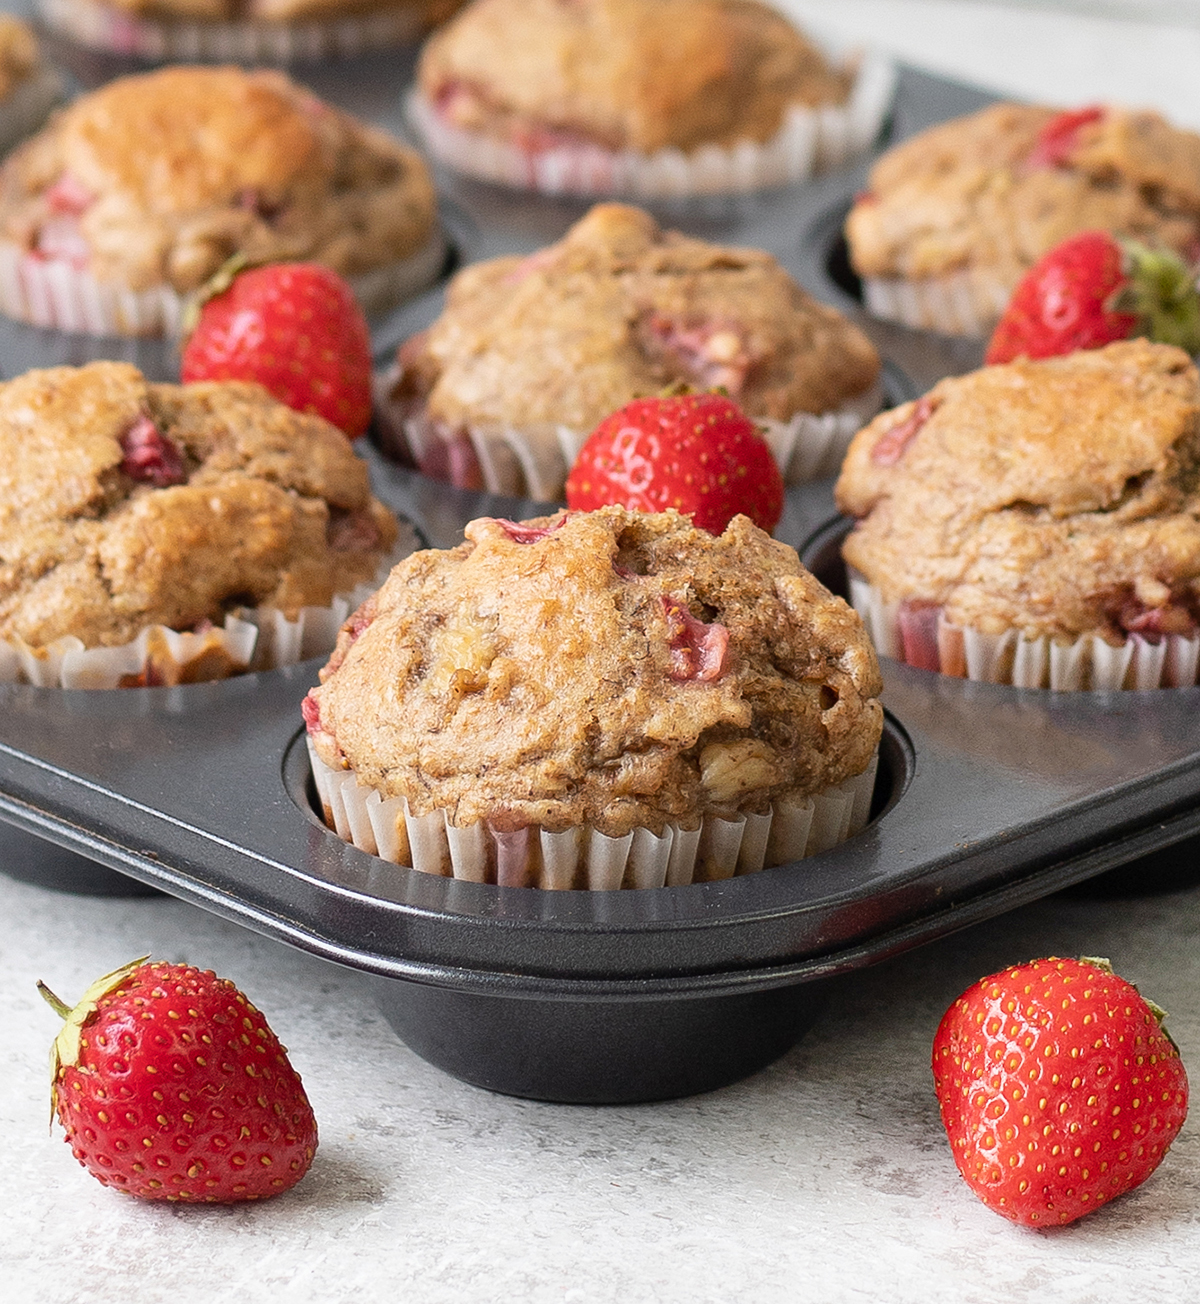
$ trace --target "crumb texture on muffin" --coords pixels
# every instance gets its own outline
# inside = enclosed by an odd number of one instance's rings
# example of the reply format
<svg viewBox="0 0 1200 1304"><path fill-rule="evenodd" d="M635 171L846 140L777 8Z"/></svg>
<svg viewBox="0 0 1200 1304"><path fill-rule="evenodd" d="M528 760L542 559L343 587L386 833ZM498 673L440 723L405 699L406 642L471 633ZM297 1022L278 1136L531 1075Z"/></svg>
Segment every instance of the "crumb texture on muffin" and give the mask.
<svg viewBox="0 0 1200 1304"><path fill-rule="evenodd" d="M584 433L627 402L681 382L703 389L721 387L751 415L785 420L797 412L824 412L870 389L879 375L879 357L865 335L833 309L809 297L769 253L719 246L661 228L647 212L626 205L600 204L574 225L562 240L528 257L503 257L466 267L450 282L444 312L432 327L401 347L398 400L418 405L450 430L491 421L518 427L553 422Z"/></svg>
<svg viewBox="0 0 1200 1304"><path fill-rule="evenodd" d="M882 726L878 665L857 616L802 568L795 553L738 516L720 538L708 535L677 514L645 515L612 506L593 513L566 513L520 525L484 517L467 526L467 541L453 550L418 552L395 568L385 586L349 620L305 712L316 751L328 765L348 768L385 797L405 796L415 816L439 809L458 827L481 821L558 830L587 823L612 837L715 811L764 810L780 794L810 794L865 770L878 743Z"/></svg>
<svg viewBox="0 0 1200 1304"><path fill-rule="evenodd" d="M840 510L860 519L843 547L846 558L887 601L942 608L950 623L992 634L1015 628L1030 638L1075 636L1092 631L1116 644L1132 632L1151 636L1195 633L1200 615L1200 377L1187 354L1173 347L1136 340L1040 361L1023 360L940 381L925 398L881 415L857 434L835 490Z"/></svg>
<svg viewBox="0 0 1200 1304"><path fill-rule="evenodd" d="M743 140L762 142L777 133L791 105L843 104L849 93L854 70L833 65L778 12L752 0L477 0L430 39L422 55L418 77L424 98L457 127L510 139L552 135L649 153L668 147L690 150L704 144L731 145Z"/></svg>
<svg viewBox="0 0 1200 1304"><path fill-rule="evenodd" d="M397 536L396 518L370 495L366 467L342 434L320 418L294 412L248 383L150 384L129 364L100 362L31 372L0 385L0 638L42 648L63 636L76 636L88 647L123 645L151 624L185 631L241 606L272 606L292 617L302 606L321 605L371 579Z"/></svg>
<svg viewBox="0 0 1200 1304"><path fill-rule="evenodd" d="M232 68L172 67L119 79L78 99L9 157L0 173L0 236L37 256L65 261L99 280L139 290L165 283L183 293L200 285L235 252L254 262L314 259L350 277L407 258L426 244L434 228L434 195L427 169L417 153L323 102L278 72Z"/></svg>

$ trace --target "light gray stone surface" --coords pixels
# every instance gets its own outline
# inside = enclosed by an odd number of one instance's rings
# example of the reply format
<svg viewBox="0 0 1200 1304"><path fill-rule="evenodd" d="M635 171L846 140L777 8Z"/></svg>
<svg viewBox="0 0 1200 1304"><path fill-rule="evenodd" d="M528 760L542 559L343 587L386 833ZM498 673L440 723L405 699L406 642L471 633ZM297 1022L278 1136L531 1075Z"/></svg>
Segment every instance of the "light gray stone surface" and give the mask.
<svg viewBox="0 0 1200 1304"><path fill-rule="evenodd" d="M1103 954L1165 1007L1186 1062L1200 1066L1200 888L1122 902L1053 898L845 980L810 1036L778 1063L739 1085L694 1099L634 1108L567 1107L503 1098L459 1083L425 1064L396 1040L354 974L278 945L170 899L108 900L67 896L0 878L0 986L5 1002L4 1068L0 1080L2 1298L24 1304L398 1300L415 1304L502 1300L532 1304L753 1301L1069 1304L1112 1300L1195 1300L1200 1279L1200 1126L1190 1119L1159 1172L1140 1189L1070 1228L1034 1233L1011 1226L976 1201L956 1174L937 1114L928 1063L931 1038L943 1010L975 977L1044 953ZM290 1049L320 1119L321 1145L312 1171L294 1191L260 1206L213 1208L142 1205L102 1187L76 1165L60 1135L47 1136L47 1052L58 1022L33 989L38 976L72 999L97 975L142 952L206 965L242 984Z"/></svg>

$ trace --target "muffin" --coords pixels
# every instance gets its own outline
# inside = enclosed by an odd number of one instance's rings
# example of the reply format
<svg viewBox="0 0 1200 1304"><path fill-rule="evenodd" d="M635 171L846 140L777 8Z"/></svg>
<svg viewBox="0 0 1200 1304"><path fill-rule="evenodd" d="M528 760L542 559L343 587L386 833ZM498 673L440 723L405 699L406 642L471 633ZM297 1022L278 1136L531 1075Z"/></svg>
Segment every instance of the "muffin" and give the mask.
<svg viewBox="0 0 1200 1304"><path fill-rule="evenodd" d="M719 538L697 529L678 513L642 514L611 506L592 513L565 513L520 524L487 518L470 523L459 548L413 554L343 627L335 653L303 705L326 820L363 849L421 871L513 886L616 888L670 886L758 871L827 847L861 828L868 814L882 720L878 666L857 616L802 568L795 553L738 516Z"/></svg>
<svg viewBox="0 0 1200 1304"><path fill-rule="evenodd" d="M0 154L4 153L42 124L51 110L63 98L63 83L58 73L43 62L35 34L29 26L10 14L0 14Z"/></svg>
<svg viewBox="0 0 1200 1304"><path fill-rule="evenodd" d="M370 494L366 467L335 426L281 405L258 385L246 383L150 384L128 363L98 362L30 372L0 386L0 680L25 679L45 686L98 687L186 682L300 660L330 651L338 626L396 552L397 522Z"/></svg>
<svg viewBox="0 0 1200 1304"><path fill-rule="evenodd" d="M425 44L410 112L435 156L460 172L503 184L550 193L644 198L739 192L795 182L866 149L879 133L892 94L893 69L877 57L834 62L771 7L754 0L476 0Z"/></svg>
<svg viewBox="0 0 1200 1304"><path fill-rule="evenodd" d="M851 596L882 654L942 673L1029 688L1155 688L1196 684L1200 629L1200 377L1186 352L1140 339L1044 360L1019 360L939 382L924 398L881 415L855 437L834 494L842 511L859 519L843 548L852 573Z"/></svg>
<svg viewBox="0 0 1200 1304"><path fill-rule="evenodd" d="M527 258L505 257L468 266L452 278L441 318L400 348L396 366L382 385L380 408L387 424L386 446L430 474L461 485L549 500L561 499L565 477L592 427L631 400L680 383L703 389L722 387L763 429L786 479L793 482L835 470L853 432L879 407L879 357L866 337L836 311L809 298L767 252L718 246L659 228L648 213L612 204L596 206L557 243Z"/></svg>
<svg viewBox="0 0 1200 1304"><path fill-rule="evenodd" d="M235 253L252 262L315 260L348 277L367 311L392 302L432 280L440 266L442 246L435 222L435 199L427 169L416 152L320 101L279 72L222 68L176 67L117 80L73 102L11 155L0 170L0 310L26 321L94 334L152 334L176 327L182 296L196 289Z"/></svg>
<svg viewBox="0 0 1200 1304"><path fill-rule="evenodd" d="M36 0L43 19L50 28L86 46L155 61L196 60L209 62L276 63L355 55L412 42L459 7L464 0Z"/></svg>
<svg viewBox="0 0 1200 1304"><path fill-rule="evenodd" d="M952 334L988 335L1019 279L1040 256L1071 235L1093 228L1174 249L1193 262L1200 251L1200 135L1171 126L1156 113L1098 106L1062 113L1047 107L1001 103L925 131L886 152L871 170L867 192L858 197L845 224L850 260L863 282L866 304L875 315Z"/></svg>

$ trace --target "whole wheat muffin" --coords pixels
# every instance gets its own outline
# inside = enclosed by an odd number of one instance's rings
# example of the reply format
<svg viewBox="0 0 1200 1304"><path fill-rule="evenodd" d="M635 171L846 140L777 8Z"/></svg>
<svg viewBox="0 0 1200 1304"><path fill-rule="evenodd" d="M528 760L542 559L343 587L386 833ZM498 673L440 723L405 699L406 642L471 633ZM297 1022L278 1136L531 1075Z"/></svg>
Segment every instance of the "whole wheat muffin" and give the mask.
<svg viewBox="0 0 1200 1304"><path fill-rule="evenodd" d="M845 224L851 262L864 281L868 304L874 312L916 325L976 335L989 331L1022 274L1045 252L1080 230L1101 229L1171 248L1192 259L1200 248L1200 134L1173 127L1156 113L1101 106L1065 113L1046 107L1002 103L922 132L885 153L871 170L867 191L857 199Z"/></svg>
<svg viewBox="0 0 1200 1304"><path fill-rule="evenodd" d="M941 381L926 397L875 418L854 440L835 490L840 510L860 519L844 545L844 555L874 593L876 619L885 608L901 626L897 637L877 633L877 647L923 665L961 674L967 670L952 631L973 631L993 641L996 665L982 678L1005 678L1018 642L1042 646L1039 682L1048 682L1051 653L1082 655L1081 683L1052 686L1087 686L1092 652L1106 658L1102 644L1132 658L1119 676L1134 675L1141 655L1167 662L1164 682L1194 682L1200 606L1200 377L1187 354L1173 347L1136 340L1040 361L1021 360ZM1191 672L1170 667L1185 654L1191 658Z"/></svg>
<svg viewBox="0 0 1200 1304"><path fill-rule="evenodd" d="M234 253L253 262L315 259L359 282L367 298L388 298L405 268L420 260L435 231L434 195L427 170L416 152L320 101L279 72L230 68L174 67L117 80L78 99L11 156L0 170L0 246L25 269L50 263L121 292L176 295L196 289ZM4 310L35 317L32 305L26 313L6 301Z"/></svg>
<svg viewBox="0 0 1200 1304"><path fill-rule="evenodd" d="M504 257L468 266L452 278L442 315L429 329L403 345L388 389L393 425L408 437L411 455L424 471L470 486L560 498L566 473L586 436L599 421L632 400L681 382L701 389L721 387L753 418L786 424L800 414L831 415L848 407L837 455L870 411L881 364L874 348L858 328L805 293L771 255L760 251L718 246L660 228L647 212L611 203L595 207L558 242L527 258ZM488 483L479 463L497 462L509 480ZM498 460L505 440L513 450L506 461Z"/></svg>
<svg viewBox="0 0 1200 1304"><path fill-rule="evenodd" d="M661 838L670 824L698 830L705 819L769 815L773 802L797 802L861 774L870 764L881 734L878 667L857 616L803 569L795 553L738 516L719 538L697 529L676 512L648 515L612 506L592 513L566 513L521 524L486 518L468 524L465 543L452 550L419 552L395 568L385 586L344 626L336 651L304 706L312 743L320 761L388 799L403 798L410 818L442 814L453 829L485 824L495 831L588 829L618 840L641 828Z"/></svg>
<svg viewBox="0 0 1200 1304"><path fill-rule="evenodd" d="M339 430L317 417L296 413L250 383L151 384L130 364L99 362L82 367L31 371L0 386L0 640L40 650L67 636L89 648L126 644L151 625L179 631L218 622L237 607L269 607L293 618L302 607L324 605L373 577L398 536L395 517L370 494L366 467Z"/></svg>

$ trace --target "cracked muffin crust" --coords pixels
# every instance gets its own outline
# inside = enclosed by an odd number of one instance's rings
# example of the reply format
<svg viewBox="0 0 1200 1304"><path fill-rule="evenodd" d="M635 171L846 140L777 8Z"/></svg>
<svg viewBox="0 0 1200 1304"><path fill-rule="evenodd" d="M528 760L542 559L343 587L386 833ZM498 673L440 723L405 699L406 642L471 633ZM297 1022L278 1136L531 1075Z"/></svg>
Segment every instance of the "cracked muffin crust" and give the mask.
<svg viewBox="0 0 1200 1304"><path fill-rule="evenodd" d="M1088 634L1115 648L1135 637L1154 647L1174 636L1195 644L1200 618L1200 377L1187 354L1171 346L1136 340L1040 361L1021 360L939 382L924 398L879 416L855 438L835 490L839 508L859 520L844 546L844 555L885 603L895 606L916 643L925 617L992 636L1018 630L1023 639L1068 643Z"/></svg>
<svg viewBox="0 0 1200 1304"><path fill-rule="evenodd" d="M769 253L724 247L661 229L648 214L634 207L598 204L558 242L526 258L506 257L468 266L450 281L443 314L429 329L402 345L390 396L397 419L416 419L435 428L439 437L411 450L424 471L469 484L469 467L455 469L453 455L470 463L472 427L500 426L517 432L542 426L565 427L582 441L599 420L633 400L681 382L700 389L722 387L753 418L787 422L800 413L826 414L871 394L880 371L878 354L862 332L834 310L807 296ZM568 467L557 438L548 449L544 491L558 496Z"/></svg>
<svg viewBox="0 0 1200 1304"><path fill-rule="evenodd" d="M340 432L319 418L293 412L252 383L219 382L188 385L150 384L131 364L98 362L85 366L32 371L0 386L0 639L39 648L71 635L89 648L122 645L153 624L180 631L221 621L232 608L272 607L293 618L301 607L324 605L372 578L398 535L395 517L370 495L366 467Z"/></svg>
<svg viewBox="0 0 1200 1304"><path fill-rule="evenodd" d="M180 295L198 287L236 252L253 262L311 260L323 262L351 279L417 256L435 232L434 193L426 167L416 152L324 103L280 73L223 68L175 67L119 79L75 101L9 158L0 171L0 239L35 263L61 263L104 284L142 292L159 286Z"/></svg>
<svg viewBox="0 0 1200 1304"><path fill-rule="evenodd" d="M1192 260L1200 249L1200 135L1171 126L1158 113L1097 106L1065 113L1046 107L1002 103L929 129L889 150L871 169L867 191L857 199L845 224L851 262L864 281L869 305L879 315L898 317L912 325L976 334L989 330L1021 275L1043 254L1072 234L1099 228L1171 248ZM939 285L946 297L958 296L960 305L940 304L931 296Z"/></svg>
<svg viewBox="0 0 1200 1304"><path fill-rule="evenodd" d="M394 569L386 585L345 624L336 651L304 706L312 743L326 766L345 768L385 797L404 796L414 816L441 810L456 827L486 820L506 830L536 825L557 831L587 823L610 837L719 813L768 810L773 799L815 793L868 768L882 728L878 666L857 616L802 568L795 553L738 516L721 537L711 537L674 512L647 515L611 507L517 523L484 518L467 525L467 541L453 550L418 552Z"/></svg>

